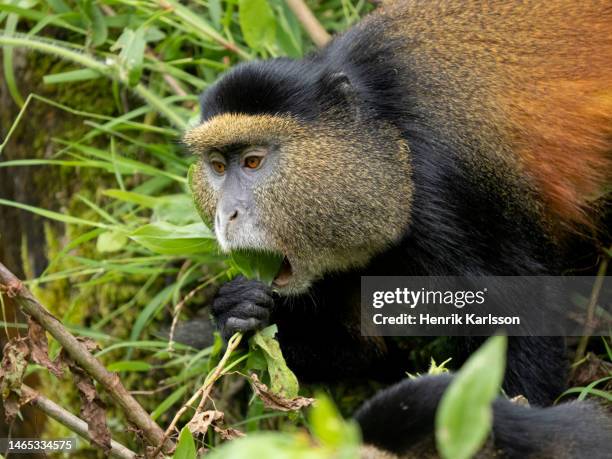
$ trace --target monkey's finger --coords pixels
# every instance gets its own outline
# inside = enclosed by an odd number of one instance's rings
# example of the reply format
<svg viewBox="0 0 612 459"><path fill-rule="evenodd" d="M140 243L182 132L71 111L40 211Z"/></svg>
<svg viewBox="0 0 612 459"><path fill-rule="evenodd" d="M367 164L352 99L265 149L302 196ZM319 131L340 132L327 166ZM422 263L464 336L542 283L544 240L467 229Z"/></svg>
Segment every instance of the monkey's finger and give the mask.
<svg viewBox="0 0 612 459"><path fill-rule="evenodd" d="M217 317L221 320L226 320L231 317L234 317L242 319L246 319L253 318L261 320L269 320L270 313L268 309L257 305L251 302L242 302L229 308L213 308L213 315Z"/></svg>
<svg viewBox="0 0 612 459"><path fill-rule="evenodd" d="M218 314L234 308L237 304L244 303L249 303L256 304L262 307L271 307L273 304L273 299L270 293L259 288L252 288L252 289L236 292L226 293L228 292L221 292L213 299L212 310L214 314Z"/></svg>
<svg viewBox="0 0 612 459"><path fill-rule="evenodd" d="M235 317L230 317L225 323L222 332L222 336L227 340L237 332L245 333L259 330L265 327L266 322L260 320L255 318L243 319Z"/></svg>
<svg viewBox="0 0 612 459"><path fill-rule="evenodd" d="M239 304L231 310L230 314L234 317L246 319L251 318L255 318L261 320L267 321L270 315L270 311L266 308L258 305L251 302L244 302Z"/></svg>
<svg viewBox="0 0 612 459"><path fill-rule="evenodd" d="M247 279L243 276L239 276L222 285L219 289L218 294L223 296L228 295L238 294L252 290L270 291L271 290L269 286L262 282L257 280Z"/></svg>

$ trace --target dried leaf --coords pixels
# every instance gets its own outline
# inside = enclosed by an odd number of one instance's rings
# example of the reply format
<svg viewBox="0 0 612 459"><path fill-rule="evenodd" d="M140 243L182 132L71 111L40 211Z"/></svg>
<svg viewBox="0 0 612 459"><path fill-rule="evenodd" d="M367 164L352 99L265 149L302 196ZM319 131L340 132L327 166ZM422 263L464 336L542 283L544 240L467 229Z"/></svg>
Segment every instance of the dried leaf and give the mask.
<svg viewBox="0 0 612 459"><path fill-rule="evenodd" d="M268 373L270 377L271 387L272 392L288 399L296 398L299 390L299 386L297 378L287 365L281 351L279 343L274 337L277 329L273 326L265 329L253 335L250 342L253 347L258 348L263 352L267 365Z"/></svg>
<svg viewBox="0 0 612 459"><path fill-rule="evenodd" d="M528 400L525 396L521 395L518 395L511 398L510 399L511 402L516 404L519 405L529 407L530 405Z"/></svg>
<svg viewBox="0 0 612 459"><path fill-rule="evenodd" d="M569 383L570 386L586 386L592 382L599 379L604 378L612 374L612 363L603 360L594 354L590 352L586 356L585 360L574 370ZM603 387L604 390L608 390L612 385L612 384L609 380Z"/></svg>
<svg viewBox="0 0 612 459"><path fill-rule="evenodd" d="M92 378L79 367L73 363L70 368L81 399L81 404L80 415L87 423L89 436L93 443L99 446L108 452L111 447L111 435L106 422L106 418L105 414L106 406L96 391Z"/></svg>
<svg viewBox="0 0 612 459"><path fill-rule="evenodd" d="M243 432L233 428L226 428L226 429L213 425L214 430L220 435L223 440L232 440L246 436Z"/></svg>
<svg viewBox="0 0 612 459"><path fill-rule="evenodd" d="M106 423L106 418L105 414L106 406L99 396L95 388L93 380L87 373L74 362L63 348L57 361L68 366L72 374L81 399L81 407L80 411L81 417L88 423L88 432L91 440L106 451L110 451L111 443L111 437L110 432ZM88 351L92 352L98 349L97 343L90 338L80 337L76 339L81 342Z"/></svg>
<svg viewBox="0 0 612 459"><path fill-rule="evenodd" d="M187 425L192 434L206 434L211 424L216 421L222 421L224 416L223 412L212 410L196 413Z"/></svg>
<svg viewBox="0 0 612 459"><path fill-rule="evenodd" d="M252 373L251 376L251 380L255 393L263 402L265 407L276 410L283 411L296 411L302 408L309 406L314 402L314 398L308 398L299 396L290 398L286 398L278 394L271 392L265 384L260 381L256 374Z"/></svg>
<svg viewBox="0 0 612 459"><path fill-rule="evenodd" d="M230 440L245 436L245 434L237 429L229 428L225 428L221 426L224 419L224 413L220 411L212 410L196 413L187 426L189 430L193 435L200 434L205 435L210 427L212 426L215 432L216 432L225 440Z"/></svg>
<svg viewBox="0 0 612 459"><path fill-rule="evenodd" d="M52 373L59 378L63 377L63 372L60 358L55 361L56 362L51 361L48 355L48 342L45 331L41 325L29 316L28 321L28 335L30 352L32 361L47 368Z"/></svg>
<svg viewBox="0 0 612 459"><path fill-rule="evenodd" d="M91 353L100 349L98 345L93 339L86 337L85 337L80 336L76 339L83 344L87 350Z"/></svg>
<svg viewBox="0 0 612 459"><path fill-rule="evenodd" d="M27 338L13 338L4 346L2 361L0 367L0 393L2 397L6 420L9 424L14 419L24 401L22 394L21 388L24 375L27 368L30 351L27 342Z"/></svg>

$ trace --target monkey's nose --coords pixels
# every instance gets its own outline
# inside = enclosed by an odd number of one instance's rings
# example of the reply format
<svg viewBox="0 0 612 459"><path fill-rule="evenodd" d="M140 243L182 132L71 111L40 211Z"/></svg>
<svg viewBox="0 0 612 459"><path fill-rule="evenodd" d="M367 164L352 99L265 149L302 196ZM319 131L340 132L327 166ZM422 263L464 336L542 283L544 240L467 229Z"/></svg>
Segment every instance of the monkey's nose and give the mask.
<svg viewBox="0 0 612 459"><path fill-rule="evenodd" d="M231 206L227 206L224 208L220 208L216 215L217 219L216 223L220 229L225 227L231 224L237 224L237 221L243 212L243 209L236 205Z"/></svg>

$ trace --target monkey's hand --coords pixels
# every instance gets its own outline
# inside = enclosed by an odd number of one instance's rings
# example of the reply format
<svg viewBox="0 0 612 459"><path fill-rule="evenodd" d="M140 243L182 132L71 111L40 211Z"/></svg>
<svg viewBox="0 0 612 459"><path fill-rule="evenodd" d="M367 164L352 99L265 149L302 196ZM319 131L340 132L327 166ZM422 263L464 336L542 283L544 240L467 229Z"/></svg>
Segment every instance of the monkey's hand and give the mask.
<svg viewBox="0 0 612 459"><path fill-rule="evenodd" d="M227 342L235 332L253 332L264 328L269 324L270 310L274 303L271 288L260 281L249 280L242 276L238 276L221 287L213 300L212 307L212 313L215 319L217 327L223 339Z"/></svg>

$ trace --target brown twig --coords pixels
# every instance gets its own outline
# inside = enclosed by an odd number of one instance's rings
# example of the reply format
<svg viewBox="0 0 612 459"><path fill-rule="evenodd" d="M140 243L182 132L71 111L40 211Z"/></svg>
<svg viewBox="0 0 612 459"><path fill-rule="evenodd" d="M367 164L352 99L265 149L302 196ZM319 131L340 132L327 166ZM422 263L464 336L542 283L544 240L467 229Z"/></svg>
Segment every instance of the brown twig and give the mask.
<svg viewBox="0 0 612 459"><path fill-rule="evenodd" d="M225 365L235 349L239 346L242 338L242 333L236 333L229 340L225 353L211 374L208 376L203 384L181 408L175 415L173 419L164 434L164 439L169 438L183 414L187 411L196 400L201 397L201 400L196 410L196 414L201 411L205 402L209 396L213 386L216 381L221 375ZM159 451L158 449L153 452L154 457Z"/></svg>
<svg viewBox="0 0 612 459"><path fill-rule="evenodd" d="M572 372L576 371L577 364L585 355L586 348L590 337L593 331L595 316L595 311L600 294L607 271L609 260L607 254L601 262L598 271L591 293L587 307L587 315L585 323L584 331L576 350Z"/></svg>
<svg viewBox="0 0 612 459"><path fill-rule="evenodd" d="M167 351L172 353L174 342L174 337L180 316L182 310L185 304L191 300L197 293L225 274L226 273L221 273L208 279L201 284L197 286L189 292L174 306L173 313L173 318L170 329L168 339L168 344Z"/></svg>
<svg viewBox="0 0 612 459"><path fill-rule="evenodd" d="M323 27L303 0L286 0L286 3L293 12L303 27L317 47L323 47L331 40L331 36Z"/></svg>
<svg viewBox="0 0 612 459"><path fill-rule="evenodd" d="M25 312L31 316L58 341L70 356L79 366L99 383L100 383L126 415L129 421L142 431L143 436L152 445L164 451L170 451L174 448L174 444L166 438L161 428L152 420L148 414L122 384L117 374L109 372L58 320L41 305L21 281L8 270L4 265L0 262L0 289L4 290L9 297L13 298Z"/></svg>
<svg viewBox="0 0 612 459"><path fill-rule="evenodd" d="M91 442L88 430L88 426L86 422L81 419L50 400L41 395L33 389L25 385L22 385L22 390L26 398L29 399L31 404L39 409L49 417L55 420L77 434ZM137 454L118 442L111 440L111 449L109 453L113 457L121 459L137 459Z"/></svg>

